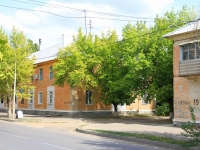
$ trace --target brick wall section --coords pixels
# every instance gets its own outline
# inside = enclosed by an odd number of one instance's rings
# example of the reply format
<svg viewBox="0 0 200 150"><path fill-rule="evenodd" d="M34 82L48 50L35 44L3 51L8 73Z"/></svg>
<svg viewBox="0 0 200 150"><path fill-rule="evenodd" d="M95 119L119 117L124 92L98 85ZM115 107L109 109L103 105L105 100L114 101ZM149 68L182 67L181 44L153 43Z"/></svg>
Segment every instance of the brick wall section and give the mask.
<svg viewBox="0 0 200 150"><path fill-rule="evenodd" d="M51 61L43 63L37 64L35 67L35 74L39 75L39 69L42 68L43 70L43 78L42 80L38 79L33 79L33 82L32 82L35 87L34 94L34 109L40 109L47 110L47 87L52 86L54 86L55 91L54 100L54 110L79 110L86 111L107 110L111 110L112 106L103 104L103 102L99 100L99 93L97 90L93 90L93 104L85 104L85 92L83 89L79 88L70 88L70 86L66 84L65 83L63 87L59 87L55 85L53 85L54 81L54 79L49 79L49 71L50 67L57 61L53 60L55 61ZM154 103L148 104L141 104L141 101L139 101L139 108L140 110L144 110L151 111L155 109L155 105ZM131 104L130 106L126 106L126 110L132 110L134 111L138 109L138 103L136 99L135 103ZM40 90L43 94L43 102L42 104L38 104L38 93ZM27 101L26 99L24 104L20 104L20 102L18 102L18 108L28 108L28 99Z"/></svg>
<svg viewBox="0 0 200 150"><path fill-rule="evenodd" d="M173 73L174 77L180 76L179 75L179 66L180 54L179 45L176 45L172 48L174 49L173 52Z"/></svg>
<svg viewBox="0 0 200 150"><path fill-rule="evenodd" d="M173 71L174 79L173 77L174 85L174 121L177 122L181 122L184 120L190 120L191 118L189 107L190 106L194 107L195 114L197 121L199 121L200 123L200 104L196 105L194 103L194 99L198 99L200 102L200 75L192 76L184 76L184 77L179 75L179 69L180 53L180 49L179 45L187 40L188 42L190 39L188 34L185 39L183 36L181 38L185 40L175 39L178 40L174 42L173 51ZM193 79L195 80L190 80Z"/></svg>
<svg viewBox="0 0 200 150"><path fill-rule="evenodd" d="M33 79L33 85L35 86L34 95L34 108L37 109L42 109L46 110L47 108L47 87L51 86L55 86L54 110L111 110L111 105L107 106L106 106L101 102L97 101L98 95L99 95L97 91L94 91L93 94L97 97L94 102L93 104L85 104L85 91L84 91L80 88L79 88L75 90L71 89L69 85L65 84L64 85L63 87L59 87L55 85L53 85L54 81L54 79L49 79L49 68L57 61L50 61L44 63L38 64L35 68L35 73L33 74L38 74L39 76L39 69L42 68L43 70L43 78L42 80L38 79ZM38 92L40 92L40 90L43 94L43 102L42 104L38 104ZM28 99L27 101L26 99L24 104L20 104L20 102L18 102L18 108L28 108ZM76 93L75 95L71 94L75 92Z"/></svg>

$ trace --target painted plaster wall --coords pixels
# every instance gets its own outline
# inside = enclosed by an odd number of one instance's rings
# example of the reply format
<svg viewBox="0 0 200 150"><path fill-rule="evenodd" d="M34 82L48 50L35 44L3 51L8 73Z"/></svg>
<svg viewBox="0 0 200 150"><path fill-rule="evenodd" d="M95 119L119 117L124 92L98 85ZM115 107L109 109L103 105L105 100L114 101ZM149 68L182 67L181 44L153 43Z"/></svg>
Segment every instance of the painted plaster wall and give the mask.
<svg viewBox="0 0 200 150"><path fill-rule="evenodd" d="M138 110L142 112L143 112L147 111L145 112L155 111L156 105L155 101L150 102L152 103L147 103L143 104L141 99L137 99L134 101L135 102L129 105L126 105L126 110L131 111L131 110L135 111L139 111Z"/></svg>
<svg viewBox="0 0 200 150"><path fill-rule="evenodd" d="M173 77L174 85L174 122L183 122L191 120L191 117L189 109L190 106L194 107L194 113L197 120L197 122L199 122L200 124L200 102L199 104L200 98L200 75L190 76L184 76L184 77L179 75L179 69L180 53L180 49L179 44L180 44L186 41L184 40L178 40L178 41L174 43L173 60L173 71L174 79Z"/></svg>

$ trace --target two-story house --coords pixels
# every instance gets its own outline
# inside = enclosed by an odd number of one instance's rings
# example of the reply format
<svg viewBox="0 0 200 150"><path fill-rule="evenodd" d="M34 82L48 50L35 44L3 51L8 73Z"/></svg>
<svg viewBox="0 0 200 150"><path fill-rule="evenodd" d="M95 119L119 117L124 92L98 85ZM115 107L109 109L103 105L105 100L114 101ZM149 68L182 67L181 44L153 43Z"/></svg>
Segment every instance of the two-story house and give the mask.
<svg viewBox="0 0 200 150"><path fill-rule="evenodd" d="M59 48L58 47L54 47L44 50L33 53L31 57L36 57L35 66L35 71L33 76L32 81L33 86L35 86L34 90L27 91L31 94L30 100L26 100L22 99L17 101L17 109L21 110L25 113L45 115L58 115L62 114L64 116L86 116L111 114L113 111L113 107L110 105L104 105L102 101L97 101L92 98L97 96L98 98L99 94L96 90L92 91L84 90L78 87L76 88L71 88L67 83L62 87L57 86L53 84L55 79L53 77L53 64L57 62L56 58ZM155 102L147 103L142 99L136 99L135 102L127 106L125 105L117 107L120 112L131 113L152 113L155 109Z"/></svg>
<svg viewBox="0 0 200 150"><path fill-rule="evenodd" d="M197 121L197 123L200 123L200 21L199 19L195 21L190 23L172 32L165 35L164 37L171 39L174 41L173 48L173 64L174 98L174 118L173 120L174 124L191 120L191 114L190 116L189 106L192 106L194 109L194 113L196 117Z"/></svg>

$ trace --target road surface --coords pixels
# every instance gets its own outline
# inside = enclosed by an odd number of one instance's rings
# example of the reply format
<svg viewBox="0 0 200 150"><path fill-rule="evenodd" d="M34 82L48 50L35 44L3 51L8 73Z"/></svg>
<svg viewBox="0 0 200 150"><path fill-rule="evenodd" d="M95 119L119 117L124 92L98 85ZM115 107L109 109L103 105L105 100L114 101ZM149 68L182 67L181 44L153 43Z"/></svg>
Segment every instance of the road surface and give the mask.
<svg viewBox="0 0 200 150"><path fill-rule="evenodd" d="M142 145L137 143L129 142L113 139L91 135L84 134L78 133L74 131L69 130L65 130L61 128L58 130L49 126L44 127L40 127L40 124L37 124L38 127L26 125L26 123L20 124L21 123L2 121L0 119L0 150L164 150L164 148L157 147L146 145Z"/></svg>

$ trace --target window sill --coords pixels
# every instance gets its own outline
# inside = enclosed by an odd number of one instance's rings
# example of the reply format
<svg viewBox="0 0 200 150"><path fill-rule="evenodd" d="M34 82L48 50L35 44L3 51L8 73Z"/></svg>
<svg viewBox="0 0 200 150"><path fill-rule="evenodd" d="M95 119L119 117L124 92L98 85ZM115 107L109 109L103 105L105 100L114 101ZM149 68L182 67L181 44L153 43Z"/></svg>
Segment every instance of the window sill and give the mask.
<svg viewBox="0 0 200 150"><path fill-rule="evenodd" d="M87 105L95 105L93 104L84 104Z"/></svg>
<svg viewBox="0 0 200 150"><path fill-rule="evenodd" d="M148 103L142 103L142 105L148 105Z"/></svg>

